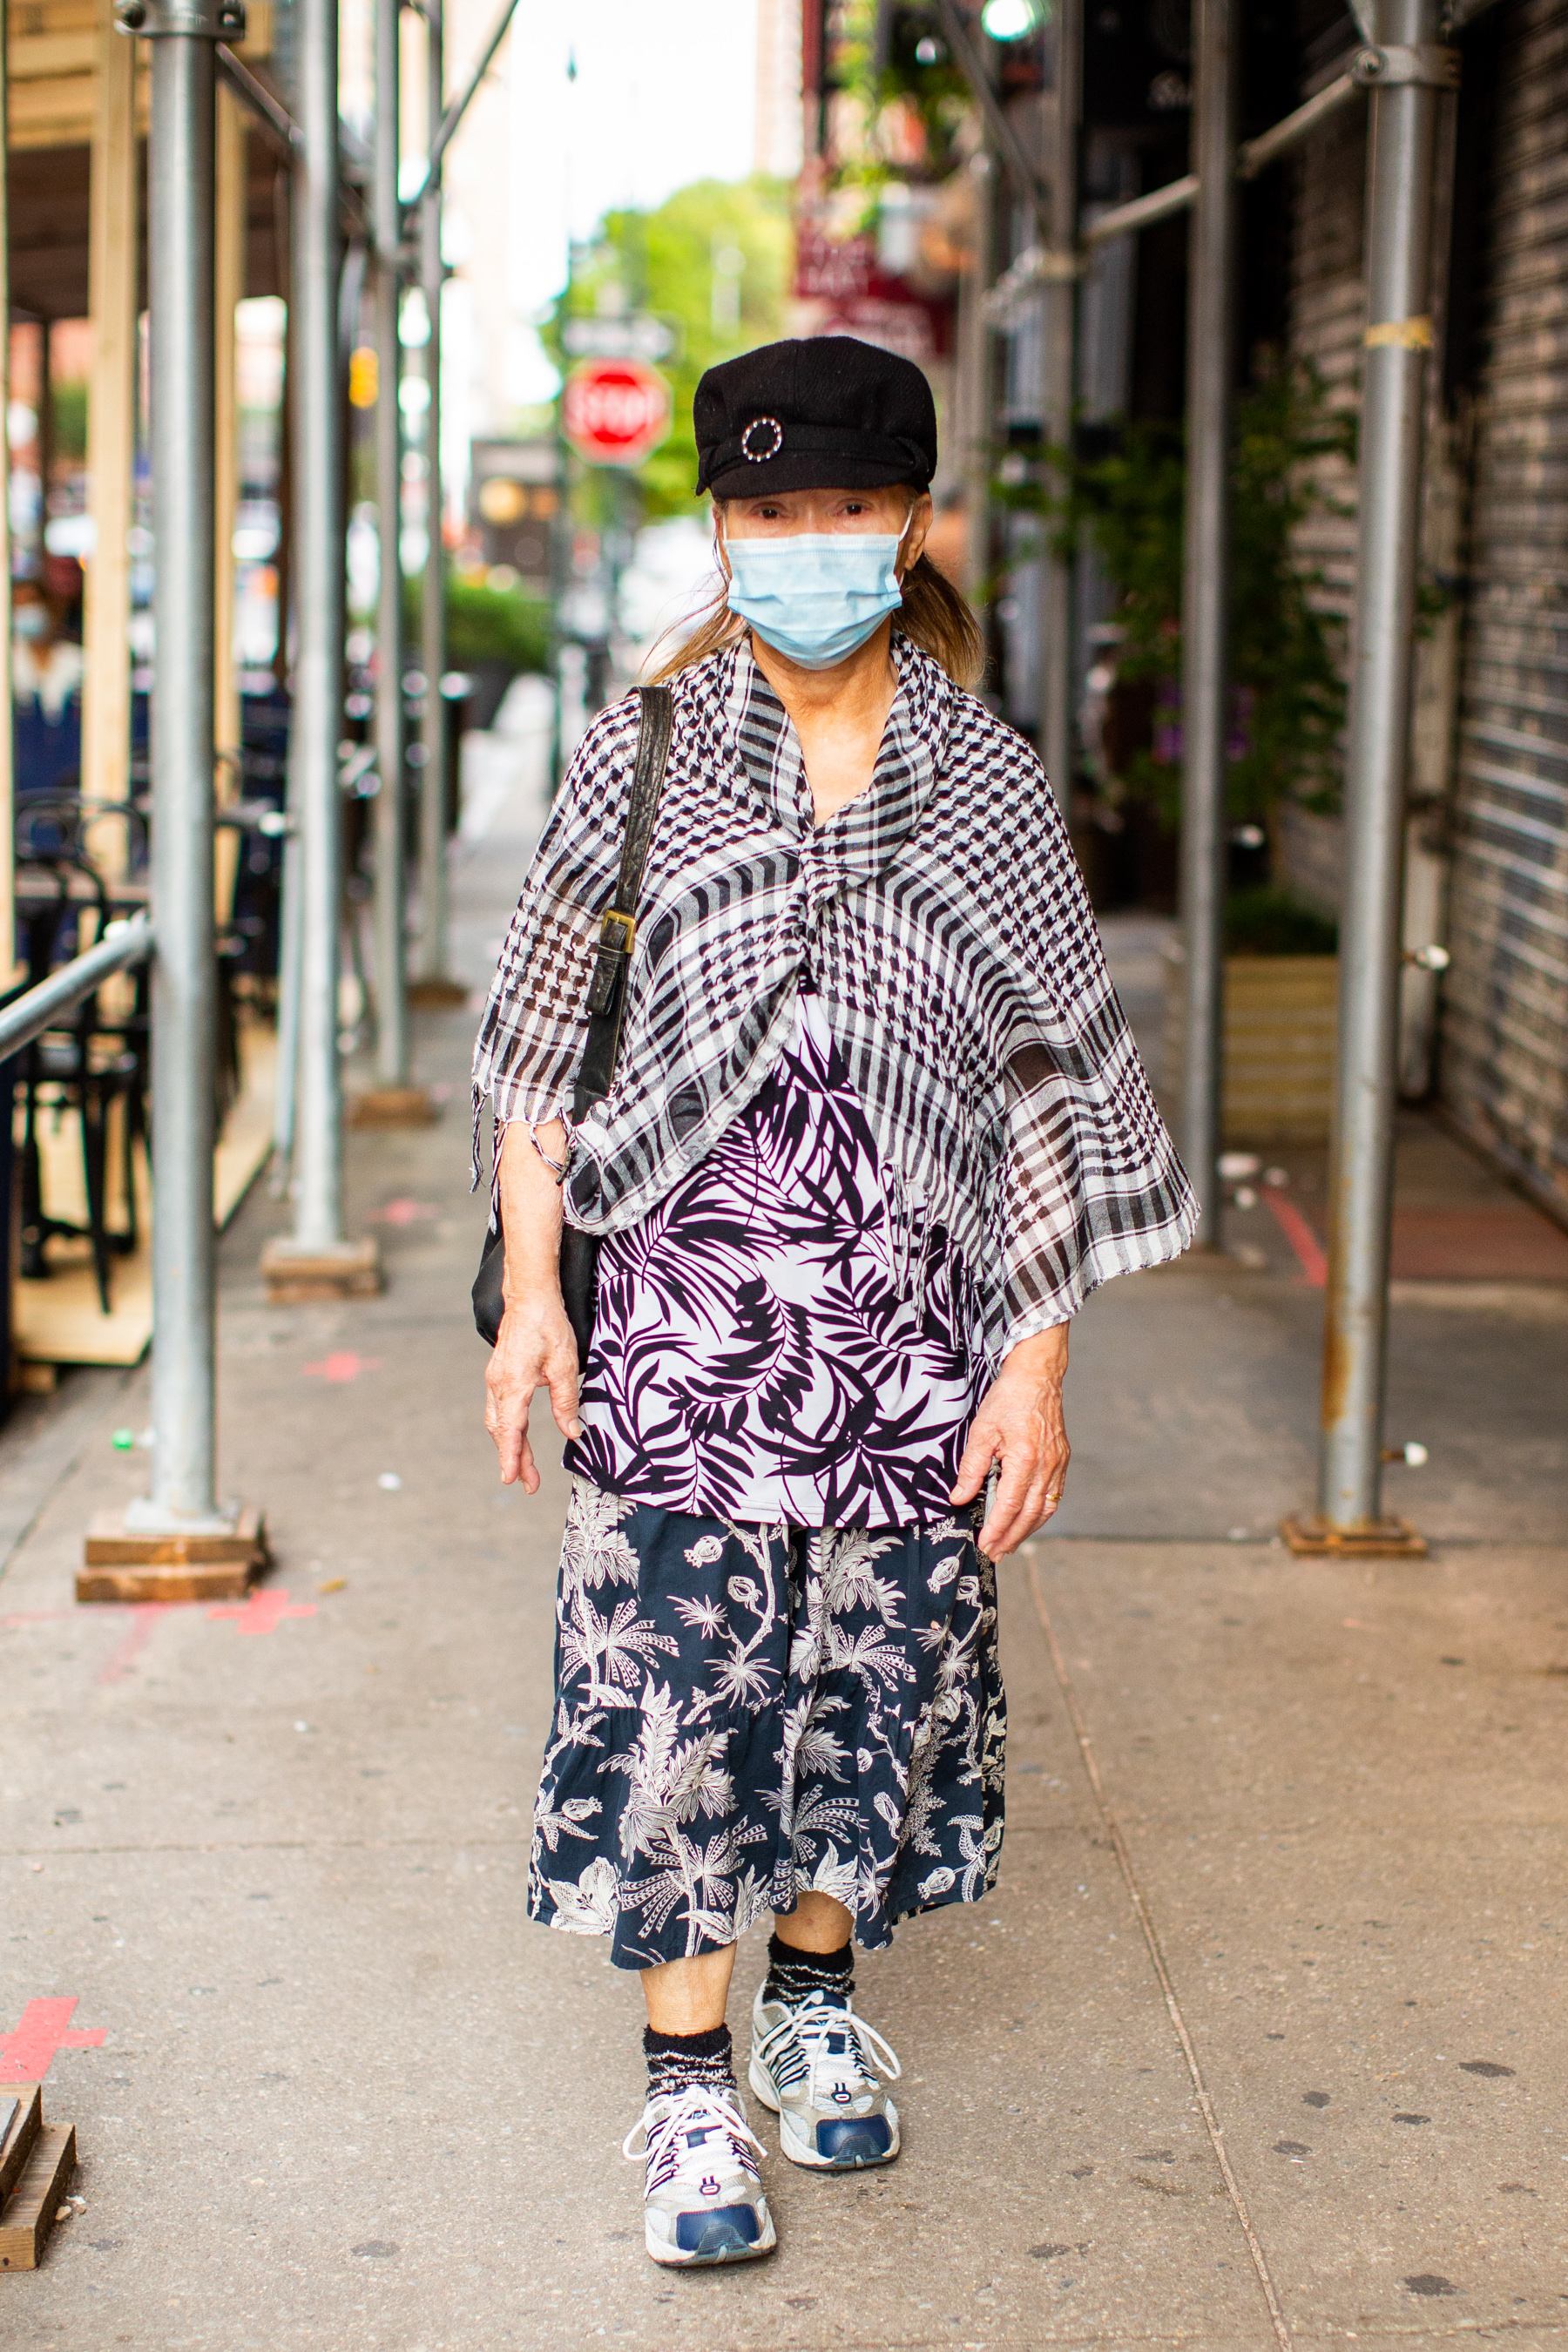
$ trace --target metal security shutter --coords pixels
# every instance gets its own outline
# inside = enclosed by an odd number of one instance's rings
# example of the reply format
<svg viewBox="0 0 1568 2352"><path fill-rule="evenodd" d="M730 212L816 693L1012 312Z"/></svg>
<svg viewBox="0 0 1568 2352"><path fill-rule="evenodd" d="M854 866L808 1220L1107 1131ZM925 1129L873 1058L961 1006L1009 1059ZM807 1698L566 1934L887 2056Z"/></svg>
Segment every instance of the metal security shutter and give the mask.
<svg viewBox="0 0 1568 2352"><path fill-rule="evenodd" d="M1568 6L1563 0L1512 0L1502 20L1483 299L1484 356L1479 385L1449 929L1452 961L1444 992L1440 1093L1457 1120L1560 1215L1568 1216Z"/></svg>

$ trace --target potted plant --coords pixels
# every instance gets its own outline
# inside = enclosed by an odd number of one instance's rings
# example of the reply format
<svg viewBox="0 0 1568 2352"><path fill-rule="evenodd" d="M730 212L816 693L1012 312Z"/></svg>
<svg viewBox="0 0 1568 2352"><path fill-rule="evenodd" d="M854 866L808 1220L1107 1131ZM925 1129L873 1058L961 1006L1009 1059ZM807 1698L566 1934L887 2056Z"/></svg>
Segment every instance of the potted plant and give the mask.
<svg viewBox="0 0 1568 2352"><path fill-rule="evenodd" d="M1231 892L1226 907L1222 1091L1225 1143L1231 1145L1314 1143L1327 1140L1334 1083L1337 994L1336 926L1286 892L1267 885ZM1163 1094L1178 1099L1185 1036L1184 951L1179 936L1172 936L1162 948L1164 973Z"/></svg>
<svg viewBox="0 0 1568 2352"><path fill-rule="evenodd" d="M1288 804L1325 814L1339 809L1344 707L1343 622L1324 605L1322 575L1300 558L1300 532L1310 515L1336 504L1323 478L1324 461L1353 457L1354 418L1332 411L1316 372L1264 353L1237 406L1234 460L1230 644L1231 722L1226 786L1234 856L1226 925L1225 1075L1226 1140L1269 1143L1326 1137L1331 1092L1336 991L1335 926L1291 893L1282 866L1281 818ZM1086 702L1084 786L1075 793L1075 833L1117 835L1132 820L1173 839L1180 822L1182 772L1182 610L1185 455L1181 426L1143 421L1089 429L1069 450L1049 448L1033 482L999 482L997 498L1043 513L1058 553L1092 546L1115 598ZM1168 948L1165 1081L1179 1086L1184 992L1180 944Z"/></svg>

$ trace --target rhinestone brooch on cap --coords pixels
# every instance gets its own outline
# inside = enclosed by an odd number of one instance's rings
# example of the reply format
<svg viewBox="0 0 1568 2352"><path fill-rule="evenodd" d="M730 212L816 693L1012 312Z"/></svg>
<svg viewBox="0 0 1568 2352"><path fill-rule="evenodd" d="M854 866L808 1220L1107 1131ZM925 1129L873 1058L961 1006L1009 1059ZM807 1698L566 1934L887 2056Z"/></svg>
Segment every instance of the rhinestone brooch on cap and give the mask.
<svg viewBox="0 0 1568 2352"><path fill-rule="evenodd" d="M784 437L782 425L778 420L771 416L754 418L742 432L740 441L741 453L748 462L762 463L776 456L782 448ZM763 429L773 435L771 446L762 448L752 446L752 436Z"/></svg>

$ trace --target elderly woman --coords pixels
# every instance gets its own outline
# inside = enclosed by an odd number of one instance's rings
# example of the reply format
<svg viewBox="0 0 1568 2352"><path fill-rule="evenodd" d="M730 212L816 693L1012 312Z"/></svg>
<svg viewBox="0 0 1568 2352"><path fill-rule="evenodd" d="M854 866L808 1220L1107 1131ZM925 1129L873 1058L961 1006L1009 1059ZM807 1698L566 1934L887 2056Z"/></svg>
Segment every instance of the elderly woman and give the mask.
<svg viewBox="0 0 1568 2352"><path fill-rule="evenodd" d="M526 880L478 1042L475 1107L494 1103L506 1309L487 1375L501 1479L537 1492L529 1407L546 1390L573 1483L559 1580L555 1704L537 1808L529 1909L558 1928L609 1936L615 1963L641 1972L647 2004L645 2242L656 2262L688 2264L758 2256L775 2243L724 2018L737 1938L771 1911L768 1973L753 2007L748 2080L795 2164L832 2170L887 2163L899 2153L895 2053L852 2004L852 1945L882 1949L907 1916L982 1897L995 1881L1003 1833L1004 1721L994 1563L1040 1528L1059 1503L1068 1454L1061 1406L1069 1318L1100 1282L1177 1255L1192 1237L1194 1204L1126 1029L1056 803L1029 746L974 697L984 655L973 615L924 555L937 438L929 387L913 364L847 338L776 343L707 373L693 414L723 581L715 604L667 668L674 726L637 906L614 1084L570 1117L601 921L616 897L643 715L635 694L599 713L580 746ZM563 1222L599 1242L593 1344L583 1373L557 1276Z"/></svg>

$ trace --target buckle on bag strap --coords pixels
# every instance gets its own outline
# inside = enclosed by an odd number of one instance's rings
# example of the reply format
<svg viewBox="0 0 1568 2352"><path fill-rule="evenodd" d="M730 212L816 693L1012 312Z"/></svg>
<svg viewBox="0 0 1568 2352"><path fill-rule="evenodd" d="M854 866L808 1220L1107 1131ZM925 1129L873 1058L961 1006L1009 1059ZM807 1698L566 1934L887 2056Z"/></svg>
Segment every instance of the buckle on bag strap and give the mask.
<svg viewBox="0 0 1568 2352"><path fill-rule="evenodd" d="M635 918L613 908L603 916L587 1001L590 1015L607 1013L614 1004L618 983L629 960L637 931Z"/></svg>

